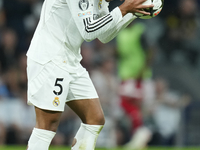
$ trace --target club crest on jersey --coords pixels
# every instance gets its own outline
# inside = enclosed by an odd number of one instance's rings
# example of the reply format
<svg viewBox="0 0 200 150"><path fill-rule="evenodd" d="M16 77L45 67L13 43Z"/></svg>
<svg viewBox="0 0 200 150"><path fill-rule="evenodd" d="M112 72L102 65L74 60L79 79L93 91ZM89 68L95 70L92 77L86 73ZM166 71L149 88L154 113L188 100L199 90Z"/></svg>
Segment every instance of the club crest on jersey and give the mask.
<svg viewBox="0 0 200 150"><path fill-rule="evenodd" d="M102 0L99 0L98 7L100 10L102 7Z"/></svg>
<svg viewBox="0 0 200 150"><path fill-rule="evenodd" d="M83 11L87 10L89 6L89 1L87 0L80 0L79 3L79 8Z"/></svg>
<svg viewBox="0 0 200 150"><path fill-rule="evenodd" d="M60 102L58 97L55 97L54 101L53 99L53 104L55 107L59 106Z"/></svg>

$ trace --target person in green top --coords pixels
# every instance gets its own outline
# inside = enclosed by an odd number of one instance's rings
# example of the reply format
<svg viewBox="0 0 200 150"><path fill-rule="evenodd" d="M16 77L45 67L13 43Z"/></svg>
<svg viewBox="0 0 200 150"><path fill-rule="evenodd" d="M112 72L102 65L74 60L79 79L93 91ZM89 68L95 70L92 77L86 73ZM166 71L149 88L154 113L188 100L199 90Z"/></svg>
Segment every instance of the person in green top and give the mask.
<svg viewBox="0 0 200 150"><path fill-rule="evenodd" d="M139 149L145 146L151 137L151 131L143 125L142 109L142 105L144 97L144 85L143 81L152 77L152 71L150 65L150 57L151 51L144 47L143 40L143 36L146 29L145 25L141 23L135 23L123 30L119 33L116 39L117 43L118 60L118 74L121 80L120 91L121 105L127 115L130 119L132 126L132 137L126 146L127 146L127 149Z"/></svg>
<svg viewBox="0 0 200 150"><path fill-rule="evenodd" d="M117 43L118 61L118 73L121 80L133 79L144 78L149 78L152 76L152 72L150 67L148 66L149 64L149 54L144 48L142 44L141 40L146 28L144 24L142 23L136 23L133 25L131 25L123 30L119 33L116 39Z"/></svg>

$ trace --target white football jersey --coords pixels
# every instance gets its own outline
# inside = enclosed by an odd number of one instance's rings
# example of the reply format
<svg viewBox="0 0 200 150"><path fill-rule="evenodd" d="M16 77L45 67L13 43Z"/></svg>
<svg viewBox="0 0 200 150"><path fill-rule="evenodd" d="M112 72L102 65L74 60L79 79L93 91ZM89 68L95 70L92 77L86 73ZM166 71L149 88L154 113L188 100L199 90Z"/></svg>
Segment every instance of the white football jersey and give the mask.
<svg viewBox="0 0 200 150"><path fill-rule="evenodd" d="M128 14L123 17L119 8L117 7L109 13L108 6L109 3L104 0L45 0L42 9L39 23L37 27L31 42L27 55L29 58L41 64L44 64L50 61L54 62L65 69L70 72L75 72L81 67L80 62L82 58L80 51L80 47L84 40L86 41L90 41L96 38L98 38L101 42L106 43L113 39L117 34L120 30L124 28L136 18L133 14Z"/></svg>

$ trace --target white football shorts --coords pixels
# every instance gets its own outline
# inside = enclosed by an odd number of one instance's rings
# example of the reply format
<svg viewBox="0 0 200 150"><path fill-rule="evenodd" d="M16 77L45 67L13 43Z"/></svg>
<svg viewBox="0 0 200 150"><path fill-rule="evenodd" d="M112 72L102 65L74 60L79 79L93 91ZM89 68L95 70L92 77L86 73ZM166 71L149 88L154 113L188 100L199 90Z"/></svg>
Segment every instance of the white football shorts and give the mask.
<svg viewBox="0 0 200 150"><path fill-rule="evenodd" d="M68 102L74 100L89 99L98 98L97 92L96 91L87 71L83 68L80 74L80 72L76 73L70 73L63 69L62 69L56 65L52 62L51 61L46 64L42 65L28 58L27 63L28 88L28 103L29 105L33 105L39 108L47 110L58 111L64 111L65 106L66 102Z"/></svg>

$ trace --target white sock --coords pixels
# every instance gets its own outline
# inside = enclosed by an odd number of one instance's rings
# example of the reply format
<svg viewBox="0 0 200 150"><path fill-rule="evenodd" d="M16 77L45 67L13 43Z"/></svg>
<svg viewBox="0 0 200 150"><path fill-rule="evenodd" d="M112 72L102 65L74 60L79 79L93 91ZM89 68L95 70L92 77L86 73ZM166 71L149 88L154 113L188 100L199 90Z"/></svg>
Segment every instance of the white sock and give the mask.
<svg viewBox="0 0 200 150"><path fill-rule="evenodd" d="M28 149L26 150L48 150L49 148L49 146L52 140L56 133L52 131L42 129L34 128L31 135L29 140L28 143Z"/></svg>
<svg viewBox="0 0 200 150"><path fill-rule="evenodd" d="M94 150L98 136L103 127L103 125L90 125L81 123L81 125L75 137L76 141L76 143L72 148L71 150Z"/></svg>

